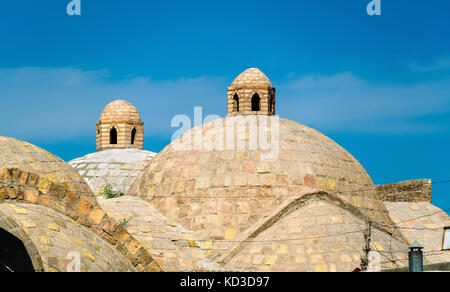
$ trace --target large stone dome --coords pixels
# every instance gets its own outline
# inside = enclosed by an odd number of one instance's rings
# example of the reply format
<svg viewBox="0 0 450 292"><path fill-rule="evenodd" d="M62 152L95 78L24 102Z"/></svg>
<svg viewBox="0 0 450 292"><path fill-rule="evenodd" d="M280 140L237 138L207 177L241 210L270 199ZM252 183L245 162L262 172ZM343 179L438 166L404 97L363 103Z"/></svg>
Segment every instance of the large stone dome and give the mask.
<svg viewBox="0 0 450 292"><path fill-rule="evenodd" d="M250 131L245 125L253 116L237 116L218 120L199 128L191 129L159 153L139 176L130 190L130 194L139 196L151 202L162 214L192 230L201 238L222 239L232 240L238 234L247 229L264 216L278 207L289 198L311 190L324 190L336 194L345 202L356 207L378 222L390 222L384 205L376 199L372 180L358 161L344 149L329 138L313 129L289 120L266 116L270 123L259 123L258 128ZM195 147L196 142L190 143L188 138L201 134L203 143L210 141L218 141L224 129L227 133L231 128L237 143L244 142L247 150L208 149ZM263 150L249 150L250 133L267 133L276 141L279 134L279 153L274 159L266 159ZM279 120L279 128L275 127Z"/></svg>

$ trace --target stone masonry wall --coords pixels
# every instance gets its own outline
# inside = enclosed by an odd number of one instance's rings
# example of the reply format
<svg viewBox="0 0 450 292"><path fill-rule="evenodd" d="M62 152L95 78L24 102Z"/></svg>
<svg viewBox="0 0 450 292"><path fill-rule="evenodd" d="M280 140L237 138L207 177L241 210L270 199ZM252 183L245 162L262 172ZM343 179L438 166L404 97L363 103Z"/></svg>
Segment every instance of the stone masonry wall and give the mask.
<svg viewBox="0 0 450 292"><path fill-rule="evenodd" d="M227 269L237 271L280 272L350 272L361 266L361 259L363 255L365 222L345 210L324 201L314 201L293 212L262 232L254 238L249 239L246 248L230 260L226 265ZM382 268L389 268L404 265L405 261L396 264L396 257L408 252L406 246L391 237L385 232L373 228L371 238L371 249L382 254ZM389 250L402 251L399 255L389 253Z"/></svg>
<svg viewBox="0 0 450 292"><path fill-rule="evenodd" d="M47 271L64 272L71 271L94 272L104 272L109 271L113 272L132 271L138 271L130 260L118 250L91 231L75 221L70 219L47 207L23 202L8 201L0 205L0 217L3 224L0 223L0 227L14 235L14 230L20 229L24 232L18 232L19 237L26 245L27 251L32 259L35 271ZM74 266L68 263L75 263L78 257L80 261L80 270L76 270ZM30 244L38 249L29 249ZM41 267L43 263L43 270Z"/></svg>
<svg viewBox="0 0 450 292"><path fill-rule="evenodd" d="M228 115L238 115L242 114L253 115L275 115L275 88L269 87L243 86L239 87L232 87L228 88ZM260 96L260 111L252 111L252 98L256 93ZM234 98L235 94L237 94L239 99L239 112L235 111ZM269 104L272 100L272 109L270 112L270 108Z"/></svg>
<svg viewBox="0 0 450 292"><path fill-rule="evenodd" d="M377 194L378 198L383 201L392 202L431 202L431 191L432 187L431 180L425 179L415 180L401 182L393 184L381 185L376 186Z"/></svg>
<svg viewBox="0 0 450 292"><path fill-rule="evenodd" d="M97 124L97 151L100 151L104 149L125 148L132 148L143 149L143 122L113 121L102 121ZM110 144L110 132L113 127L117 130L117 144ZM133 129L136 129L136 135L134 144L131 144L132 134Z"/></svg>
<svg viewBox="0 0 450 292"><path fill-rule="evenodd" d="M161 271L159 266L137 240L132 237L125 228L103 211L98 204L95 197L91 194L91 198L81 197L77 194L70 191L61 186L49 181L44 177L18 169L0 169L0 205L11 202L32 204L44 206L64 216L68 220L72 220L77 224L84 227L90 232L100 237L128 258L139 271Z"/></svg>

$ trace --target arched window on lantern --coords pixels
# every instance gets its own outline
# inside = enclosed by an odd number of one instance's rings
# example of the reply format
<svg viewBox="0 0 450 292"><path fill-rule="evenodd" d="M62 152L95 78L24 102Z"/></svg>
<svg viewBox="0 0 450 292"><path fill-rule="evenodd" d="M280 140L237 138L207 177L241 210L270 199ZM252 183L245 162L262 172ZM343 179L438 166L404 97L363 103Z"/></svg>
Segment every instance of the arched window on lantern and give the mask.
<svg viewBox="0 0 450 292"><path fill-rule="evenodd" d="M233 112L239 112L240 109L239 108L240 104L239 106L239 98L237 94L235 94L233 98Z"/></svg>
<svg viewBox="0 0 450 292"><path fill-rule="evenodd" d="M136 136L137 131L136 128L133 128L132 132L131 133L131 145L134 145L135 144Z"/></svg>
<svg viewBox="0 0 450 292"><path fill-rule="evenodd" d="M274 110L275 100L273 96L271 96L269 100L269 114L273 114L274 112Z"/></svg>
<svg viewBox="0 0 450 292"><path fill-rule="evenodd" d="M260 111L260 98L258 94L256 93L255 93L252 98L251 103L252 107L252 111Z"/></svg>
<svg viewBox="0 0 450 292"><path fill-rule="evenodd" d="M112 145L116 145L117 143L117 131L114 126L110 131L110 144Z"/></svg>

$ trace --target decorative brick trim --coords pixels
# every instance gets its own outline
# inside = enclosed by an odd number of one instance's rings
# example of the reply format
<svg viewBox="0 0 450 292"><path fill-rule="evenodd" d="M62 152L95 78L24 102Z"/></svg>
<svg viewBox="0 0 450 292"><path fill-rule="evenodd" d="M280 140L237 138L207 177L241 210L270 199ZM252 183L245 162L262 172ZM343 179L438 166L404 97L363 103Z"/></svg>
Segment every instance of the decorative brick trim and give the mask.
<svg viewBox="0 0 450 292"><path fill-rule="evenodd" d="M230 91L234 91L244 89L271 89L274 87L268 86L254 86L246 85L244 86L240 86L232 87L234 86L228 87L229 92Z"/></svg>
<svg viewBox="0 0 450 292"><path fill-rule="evenodd" d="M157 272L162 270L143 246L132 237L125 228L121 227L119 223L105 213L96 201L95 197L90 198L82 197L66 189L65 187L50 181L48 179L37 174L30 173L16 168L10 169L0 169L0 203L6 200L10 200L25 201L32 204L42 205L48 207L90 229L105 240L130 259L139 271ZM130 236L122 236L125 234Z"/></svg>
<svg viewBox="0 0 450 292"><path fill-rule="evenodd" d="M314 201L325 201L349 212L353 215L364 221L370 220L370 218L354 206L345 202L335 195L327 192L317 190L310 192L301 194L286 201L276 209L261 219L251 227L244 232L240 234L236 240L237 242L230 247L227 252L220 256L216 261L221 264L226 264L235 256L239 253L254 239L265 230L272 226L281 219L287 216L296 210L303 207L308 203ZM396 238L407 245L408 241L403 237L401 233L396 230L392 230L383 225L379 225L378 223L373 223L373 227Z"/></svg>
<svg viewBox="0 0 450 292"><path fill-rule="evenodd" d="M23 244L32 262L33 267L35 272L43 272L45 271L43 262L42 257L39 252L36 246L24 230L16 223L14 219L6 215L0 211L0 227L6 231L20 240Z"/></svg>
<svg viewBox="0 0 450 292"><path fill-rule="evenodd" d="M143 126L144 124L144 122L140 121L136 121L118 120L102 120L97 122L97 126L105 124L123 124L134 125Z"/></svg>
<svg viewBox="0 0 450 292"><path fill-rule="evenodd" d="M393 202L427 202L431 203L431 198L432 184L431 180L427 179L422 179L416 180L405 181L393 184L379 185L376 186L376 190L378 199L382 201Z"/></svg>

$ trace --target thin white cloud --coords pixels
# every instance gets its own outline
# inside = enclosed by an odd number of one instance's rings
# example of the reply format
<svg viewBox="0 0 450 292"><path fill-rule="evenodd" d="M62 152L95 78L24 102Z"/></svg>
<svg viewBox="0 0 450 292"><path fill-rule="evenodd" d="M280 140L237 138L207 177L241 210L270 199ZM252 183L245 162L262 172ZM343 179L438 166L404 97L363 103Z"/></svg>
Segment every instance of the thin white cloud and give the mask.
<svg viewBox="0 0 450 292"><path fill-rule="evenodd" d="M330 76L313 75L300 78L283 85L278 89L278 111L282 115L317 128L335 131L348 131L386 133L411 133L437 131L446 129L448 125L420 121L423 117L450 112L450 77L439 81L415 84L374 85L358 78L349 72Z"/></svg>
<svg viewBox="0 0 450 292"><path fill-rule="evenodd" d="M95 124L105 105L116 99L125 99L136 105L145 123L145 135L171 135L175 130L170 127L172 117L178 114L192 115L194 106L202 106L206 114L226 115L226 89L228 81L224 78L214 77L186 78L168 81L156 81L144 76L132 77L121 80L111 80L107 71L86 71L75 68L21 68L17 69L0 69L0 135L16 137L20 139L39 141L61 141L87 135L95 135ZM342 73L330 76L311 75L291 80L283 84L277 84L277 112L283 117L298 121L324 131L348 131L386 133L411 133L437 131L443 130L446 126L430 119L426 122L421 120L422 117L450 112L450 77L439 81L410 85L374 85L349 73Z"/></svg>
<svg viewBox="0 0 450 292"><path fill-rule="evenodd" d="M410 64L410 69L415 72L429 72L441 70L450 69L450 56L443 56L431 62L419 62L415 61Z"/></svg>
<svg viewBox="0 0 450 292"><path fill-rule="evenodd" d="M145 134L166 134L171 131L170 123L173 116L180 113L191 114L193 107L203 105L206 111L213 112L218 112L226 105L226 101L222 97L224 93L222 86L223 82L220 78L208 77L203 77L191 79L187 78L173 81L154 81L146 77L137 77L116 81L110 81L108 71L85 71L74 68L22 68L0 70L0 100L2 105L0 119L0 135L11 136L23 139L54 141L95 133L95 125L104 107L110 102L116 99L125 99L136 105L145 123Z"/></svg>

